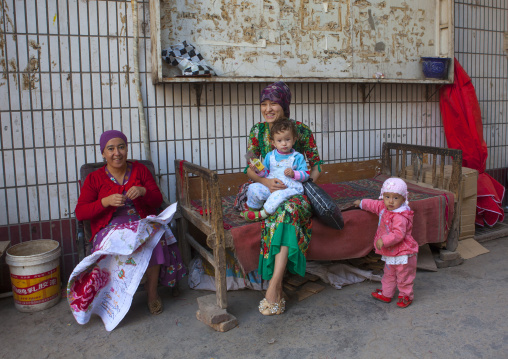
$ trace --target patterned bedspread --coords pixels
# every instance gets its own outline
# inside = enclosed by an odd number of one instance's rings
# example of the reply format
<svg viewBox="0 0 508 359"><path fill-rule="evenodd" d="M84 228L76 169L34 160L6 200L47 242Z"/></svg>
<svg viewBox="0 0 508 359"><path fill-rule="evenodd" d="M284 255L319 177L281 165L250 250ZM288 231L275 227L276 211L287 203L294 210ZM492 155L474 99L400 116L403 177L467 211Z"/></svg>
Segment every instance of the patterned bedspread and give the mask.
<svg viewBox="0 0 508 359"><path fill-rule="evenodd" d="M322 260L337 260L362 257L370 252L373 248L373 240L377 226L377 216L359 209L355 209L352 204L355 200L365 198L378 199L382 184L388 177L384 175L379 175L371 179L366 179L337 183L319 184L334 199L343 212L345 226L343 230L336 230L326 226L317 220L313 220L313 229L312 238L307 255L307 259ZM413 229L413 236L420 245L428 243L437 243L446 241L453 214L454 202L453 194L449 192L408 184L410 206L415 212L415 219ZM236 253L239 261L246 272L256 268L259 254L260 232L260 222L246 222L233 207L235 196L222 197L224 229L230 230L234 240ZM199 201L192 201L194 206L198 212L202 210Z"/></svg>

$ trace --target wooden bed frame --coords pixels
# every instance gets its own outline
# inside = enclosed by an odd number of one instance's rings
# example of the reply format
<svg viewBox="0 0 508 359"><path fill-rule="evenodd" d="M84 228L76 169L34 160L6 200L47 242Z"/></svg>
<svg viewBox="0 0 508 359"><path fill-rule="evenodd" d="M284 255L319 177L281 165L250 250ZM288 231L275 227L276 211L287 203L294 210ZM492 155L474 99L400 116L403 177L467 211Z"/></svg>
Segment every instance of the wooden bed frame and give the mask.
<svg viewBox="0 0 508 359"><path fill-rule="evenodd" d="M216 297L218 308L227 309L226 266L226 248L234 248L233 239L229 230L223 230L223 213L221 197L237 194L239 185L248 182L248 176L243 173L219 174L203 167L181 160L175 160L177 187L181 217L178 227L179 238L183 259L187 265L191 260L191 246L215 268ZM432 187L453 192L455 199L452 223L445 246L449 250L454 251L458 245L461 196L462 151L435 147L390 143L383 143L382 158L364 161L330 164L323 165L318 183L339 182L370 178L379 173L396 176L421 185L423 181L422 165L431 163L432 173ZM189 233L189 222L205 235L206 241L201 241ZM444 167L449 160L453 166L450 180L445 182ZM196 199L201 199L203 214L198 213L190 203ZM407 179L406 170L410 164L413 168L412 177Z"/></svg>

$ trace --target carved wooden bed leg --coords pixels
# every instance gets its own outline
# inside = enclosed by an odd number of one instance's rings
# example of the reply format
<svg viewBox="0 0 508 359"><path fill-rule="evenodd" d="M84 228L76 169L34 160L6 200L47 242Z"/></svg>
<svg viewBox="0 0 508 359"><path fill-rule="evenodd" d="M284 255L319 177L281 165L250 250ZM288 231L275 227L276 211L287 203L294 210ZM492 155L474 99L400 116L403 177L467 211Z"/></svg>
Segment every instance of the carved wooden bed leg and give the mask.
<svg viewBox="0 0 508 359"><path fill-rule="evenodd" d="M456 250L458 246L459 230L458 219L460 215L459 213L459 216L455 216L458 218L454 218L454 219L452 223L452 227L448 236L446 244L446 249L450 251L454 251Z"/></svg>
<svg viewBox="0 0 508 359"><path fill-rule="evenodd" d="M227 289L226 266L226 251L224 239L220 240L220 236L216 236L216 240L214 249L215 275L216 294L214 294L198 298L198 303L199 309L196 314L197 319L208 325L217 331L224 332L228 331L234 328L238 325L237 319L226 311L227 305Z"/></svg>
<svg viewBox="0 0 508 359"><path fill-rule="evenodd" d="M454 214L449 235L448 236L446 246L447 250L451 251L455 251L458 246L458 242L460 234L460 222L461 210L462 196L463 186L462 182L459 176L459 181L457 185L457 189L455 193L455 199Z"/></svg>
<svg viewBox="0 0 508 359"><path fill-rule="evenodd" d="M225 248L223 242L223 246L217 245L214 251L214 257L217 264L215 270L215 276L216 294L217 304L220 308L225 309L227 308L227 289L226 266L226 253Z"/></svg>

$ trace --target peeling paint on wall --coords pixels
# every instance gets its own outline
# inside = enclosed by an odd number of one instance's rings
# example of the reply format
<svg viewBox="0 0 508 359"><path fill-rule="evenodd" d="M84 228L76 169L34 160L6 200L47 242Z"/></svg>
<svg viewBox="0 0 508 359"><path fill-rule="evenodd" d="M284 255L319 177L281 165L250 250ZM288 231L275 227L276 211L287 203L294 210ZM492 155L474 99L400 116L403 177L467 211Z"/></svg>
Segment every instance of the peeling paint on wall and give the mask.
<svg viewBox="0 0 508 359"><path fill-rule="evenodd" d="M127 65L125 65L122 67L125 75L124 76L124 86L127 87L129 82L129 74L131 71L131 67Z"/></svg>
<svg viewBox="0 0 508 359"><path fill-rule="evenodd" d="M30 57L27 67L24 70L22 74L22 90L32 90L37 88L35 84L39 82L39 78L37 76L37 72L39 69L39 59L34 56Z"/></svg>
<svg viewBox="0 0 508 359"><path fill-rule="evenodd" d="M16 59L12 59L9 61L10 69L11 67L11 72L15 73L16 71L17 73L17 64ZM17 76L13 76L13 78L16 88L18 87L18 80Z"/></svg>
<svg viewBox="0 0 508 359"><path fill-rule="evenodd" d="M5 46L6 46L4 29L7 31L12 31L14 28L13 22L8 13L9 8L8 4L4 0L0 0L0 61L0 67L2 71L2 80L7 80L7 72L8 74L7 61L5 51ZM0 81L0 86L6 85L6 81Z"/></svg>
<svg viewBox="0 0 508 359"><path fill-rule="evenodd" d="M323 0L245 0L241 1L219 0L214 1L200 0L162 0L160 8L162 49L180 43L185 40L195 45L220 77L329 77L371 78L374 73L381 71L388 78L423 79L419 62L421 56L432 56L436 49L435 0L420 1L338 0L327 2L325 7ZM165 76L171 77L172 69L164 63ZM264 46L258 46L262 39Z"/></svg>

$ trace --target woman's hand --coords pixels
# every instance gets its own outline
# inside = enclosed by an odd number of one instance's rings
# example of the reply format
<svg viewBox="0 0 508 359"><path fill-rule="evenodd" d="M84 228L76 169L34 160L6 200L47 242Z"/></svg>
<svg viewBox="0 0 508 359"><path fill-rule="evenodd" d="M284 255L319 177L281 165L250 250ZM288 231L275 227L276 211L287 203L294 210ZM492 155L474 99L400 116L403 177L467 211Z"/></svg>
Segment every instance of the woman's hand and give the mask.
<svg viewBox="0 0 508 359"><path fill-rule="evenodd" d="M287 187L282 181L276 178L265 178L261 183L267 187L270 191L272 193L276 191L286 189Z"/></svg>
<svg viewBox="0 0 508 359"><path fill-rule="evenodd" d="M377 249L380 250L382 249L384 244L383 243L382 239L380 238L376 241L376 245L375 243Z"/></svg>
<svg viewBox="0 0 508 359"><path fill-rule="evenodd" d="M292 178L294 177L294 173L293 169L290 168L286 168L284 172L284 174L288 177Z"/></svg>
<svg viewBox="0 0 508 359"><path fill-rule="evenodd" d="M146 193L146 188L144 187L137 186L133 186L127 191L126 196L126 197L132 200L136 199L136 198L144 196Z"/></svg>
<svg viewBox="0 0 508 359"><path fill-rule="evenodd" d="M248 178L249 177L253 182L257 182L262 184L266 186L272 193L278 190L282 190L287 188L281 180L274 178L267 178L259 177L250 167L247 171Z"/></svg>
<svg viewBox="0 0 508 359"><path fill-rule="evenodd" d="M126 196L125 196L121 194L112 194L112 195L102 198L101 201L102 205L106 208L110 206L117 207L123 206L125 204Z"/></svg>
<svg viewBox="0 0 508 359"><path fill-rule="evenodd" d="M361 203L361 200L357 200L353 202L353 203L355 207L359 207Z"/></svg>

